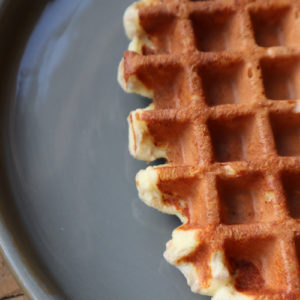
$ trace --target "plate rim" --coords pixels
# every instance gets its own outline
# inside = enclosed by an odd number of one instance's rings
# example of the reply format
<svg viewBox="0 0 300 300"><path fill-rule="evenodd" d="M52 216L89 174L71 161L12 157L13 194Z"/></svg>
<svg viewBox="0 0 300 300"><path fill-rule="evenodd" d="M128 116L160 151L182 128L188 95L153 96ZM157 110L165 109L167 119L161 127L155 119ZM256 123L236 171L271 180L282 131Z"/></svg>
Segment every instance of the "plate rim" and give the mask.
<svg viewBox="0 0 300 300"><path fill-rule="evenodd" d="M10 273L13 277L28 299L47 300L60 299L62 298L47 287L40 276L38 276L38 271L31 265L30 258L26 257L25 252L16 242L19 238L13 232L12 226L6 220L8 213L0 204L0 254ZM6 14L6 9L12 1L9 0L0 0L0 17ZM8 197L1 197L1 202L9 201ZM3 130L2 137L5 141L5 130ZM5 161L5 154L0 158ZM48 0L43 1L46 6ZM32 0L33 4L38 1ZM9 101L6 98L3 102ZM7 174L7 170L3 171ZM15 218L19 220L18 216Z"/></svg>

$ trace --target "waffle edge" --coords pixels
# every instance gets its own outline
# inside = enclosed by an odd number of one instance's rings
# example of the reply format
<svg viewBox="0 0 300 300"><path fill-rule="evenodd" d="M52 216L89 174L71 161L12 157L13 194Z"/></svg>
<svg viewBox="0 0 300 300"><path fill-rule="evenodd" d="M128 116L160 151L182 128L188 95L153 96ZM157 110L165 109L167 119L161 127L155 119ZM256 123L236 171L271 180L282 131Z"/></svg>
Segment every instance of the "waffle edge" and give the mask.
<svg viewBox="0 0 300 300"><path fill-rule="evenodd" d="M173 231L172 238L167 244L164 256L168 262L177 267L184 275L193 292L205 295L213 296L213 300L239 299L243 300L252 299L260 300L265 299L285 299L284 296L276 295L265 296L244 294L236 289L235 284L235 279L232 275L223 248L217 249L209 254L208 262L209 261L207 273L208 277L204 279L200 278L195 264L184 258L191 256L200 249L205 242L202 238L202 234L200 229L194 228L190 229L184 226L189 221L181 209L164 201L164 196L159 184L163 176L164 170L168 173L168 169L173 164L166 164L162 166L152 167L139 171L136 177L136 183L139 196L144 203L164 213L177 215L184 224ZM143 119L142 115L148 111L153 111L156 109L154 102L145 109L138 109L130 113L128 118L129 128L129 150L132 156L138 159L150 162L158 158L167 158L168 154L166 148L156 144L149 130L147 122ZM142 0L132 4L126 11L124 15L124 26L126 34L131 41L129 45L128 50L137 54L142 55L145 44L149 49L154 48L147 34L140 25L139 10L145 7L160 4L159 0ZM125 76L124 65L124 58L119 64L118 75L118 79L119 83L126 93L135 93L152 99L154 95L153 90L149 89L139 80L135 74L129 76ZM228 176L236 176L236 171L229 163L222 166L224 173ZM271 191L266 197L272 198L274 196ZM189 176L193 176L189 170Z"/></svg>

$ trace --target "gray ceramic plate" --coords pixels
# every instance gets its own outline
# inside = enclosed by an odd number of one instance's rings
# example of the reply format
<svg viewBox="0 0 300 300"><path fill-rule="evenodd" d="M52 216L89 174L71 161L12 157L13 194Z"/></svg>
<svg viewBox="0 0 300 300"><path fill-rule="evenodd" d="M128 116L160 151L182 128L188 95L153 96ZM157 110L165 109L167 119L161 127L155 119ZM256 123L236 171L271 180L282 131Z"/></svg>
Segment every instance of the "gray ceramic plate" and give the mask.
<svg viewBox="0 0 300 300"><path fill-rule="evenodd" d="M175 217L164 215L144 205L138 198L134 180L136 172L147 165L131 158L127 149L127 115L133 109L147 105L148 101L137 96L127 95L120 89L116 81L117 67L122 54L128 44L122 28L122 15L131 0L55 0L51 1L33 0L1 1L0 21L1 111L1 136L0 209L1 213L0 234L1 248L20 281L33 299L101 299L105 300L162 299L182 300L203 299L198 295L192 294L180 272L166 263L162 256L166 242L170 239L172 229L180 224Z"/></svg>

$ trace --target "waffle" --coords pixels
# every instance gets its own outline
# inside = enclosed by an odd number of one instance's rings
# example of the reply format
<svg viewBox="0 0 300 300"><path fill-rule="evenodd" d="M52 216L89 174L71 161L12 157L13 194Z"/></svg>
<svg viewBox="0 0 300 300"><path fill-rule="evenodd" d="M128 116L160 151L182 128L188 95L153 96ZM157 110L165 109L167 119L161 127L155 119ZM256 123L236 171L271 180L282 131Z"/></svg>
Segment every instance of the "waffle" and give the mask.
<svg viewBox="0 0 300 300"><path fill-rule="evenodd" d="M204 1L172 0L145 0L133 4L126 11L124 17L125 30L131 42L119 66L118 80L125 91L139 94L154 99L149 107L131 112L129 116L129 149L132 155L139 159L150 161L164 157L168 163L141 170L136 177L139 196L146 204L166 213L178 215L183 224L172 232L172 240L166 244L165 259L180 269L185 276L193 292L213 296L213 299L300 299L300 221L300 100L300 66L300 0L208 0Z"/></svg>

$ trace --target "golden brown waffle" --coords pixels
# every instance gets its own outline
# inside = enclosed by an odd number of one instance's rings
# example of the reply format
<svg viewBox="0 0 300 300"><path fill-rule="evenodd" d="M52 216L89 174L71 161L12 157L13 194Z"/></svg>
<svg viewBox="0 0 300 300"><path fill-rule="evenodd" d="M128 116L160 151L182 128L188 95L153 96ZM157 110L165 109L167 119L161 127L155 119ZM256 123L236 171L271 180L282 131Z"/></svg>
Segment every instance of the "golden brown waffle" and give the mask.
<svg viewBox="0 0 300 300"><path fill-rule="evenodd" d="M132 5L125 14L124 20L126 31L132 42L120 65L119 80L125 90L153 98L153 103L149 108L132 112L129 117L130 133L130 152L138 158L150 161L165 156L167 164L140 171L137 176L137 185L140 197L148 204L164 212L178 215L184 223L174 231L172 240L168 242L165 258L183 272L194 292L211 295L216 299L300 299L300 100L300 68L300 0L213 0L199 1L177 0L144 0Z"/></svg>

